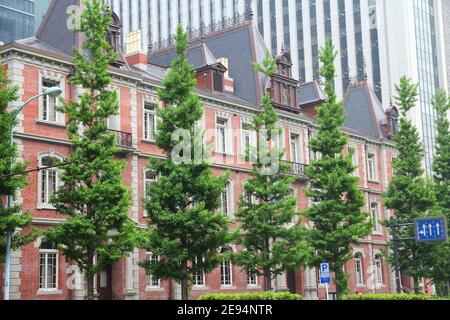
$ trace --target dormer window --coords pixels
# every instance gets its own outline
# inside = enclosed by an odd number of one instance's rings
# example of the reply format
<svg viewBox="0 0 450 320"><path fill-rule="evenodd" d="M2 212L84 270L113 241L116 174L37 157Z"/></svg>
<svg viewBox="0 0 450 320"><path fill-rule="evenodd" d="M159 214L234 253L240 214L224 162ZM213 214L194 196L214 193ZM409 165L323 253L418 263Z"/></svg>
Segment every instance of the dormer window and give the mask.
<svg viewBox="0 0 450 320"><path fill-rule="evenodd" d="M108 42L111 46L113 50L118 51L119 51L120 47L120 32L121 26L119 17L114 13L112 13L112 17L111 24L107 30L107 40Z"/></svg>
<svg viewBox="0 0 450 320"><path fill-rule="evenodd" d="M218 71L214 71L213 76L213 87L214 91L219 92L223 92L224 86L224 76L223 72Z"/></svg>

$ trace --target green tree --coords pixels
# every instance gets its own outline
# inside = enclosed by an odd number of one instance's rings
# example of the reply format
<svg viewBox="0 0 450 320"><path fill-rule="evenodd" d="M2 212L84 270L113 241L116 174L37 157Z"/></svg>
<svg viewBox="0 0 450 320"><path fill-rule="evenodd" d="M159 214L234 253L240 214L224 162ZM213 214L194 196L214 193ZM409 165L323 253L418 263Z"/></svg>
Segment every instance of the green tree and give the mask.
<svg viewBox="0 0 450 320"><path fill-rule="evenodd" d="M146 250L160 257L160 261L142 261L141 265L145 268L147 273L161 279L172 279L181 285L182 299L187 301L192 281L192 276L196 274L208 273L215 269L221 260L219 249L230 242L232 237L228 230L229 219L222 213L217 211L220 205L220 196L225 189L228 179L228 175L214 177L210 165L206 158L206 149L203 144L203 131L198 128L197 123L202 118L203 107L197 94L193 91L196 84L194 70L187 60L188 37L180 25L176 34L176 49L177 57L172 63L172 67L163 81L164 87L157 92L165 107L158 109L159 119L156 143L168 157L164 159L151 159L149 167L158 177L157 181L150 184L147 190L147 199L144 205L149 217ZM183 161L176 161L180 156Z"/></svg>
<svg viewBox="0 0 450 320"><path fill-rule="evenodd" d="M306 195L314 200L314 204L303 213L313 224L309 234L309 240L317 253L313 260L313 266L318 267L321 262L329 262L331 271L335 274L336 291L338 298L347 293L348 287L348 278L343 269L345 263L352 258L352 244L358 244L358 240L370 234L371 224L368 220L368 213L361 210L364 205L364 200L361 191L358 187L358 178L352 175L355 169L351 160L354 150L350 149L348 155L343 155L343 150L347 142L347 136L341 131L345 120L345 116L343 103L337 101L334 89L335 68L334 63L336 52L329 39L320 52L320 59L323 64L319 74L325 79L325 90L327 94L327 101L318 108L317 120L319 125L317 136L310 141L310 147L312 151L321 154L321 159L312 162L311 166L307 168L307 175L311 182Z"/></svg>
<svg viewBox="0 0 450 320"><path fill-rule="evenodd" d="M272 280L287 269L294 270L300 266L306 264L312 252L304 240L304 232L297 219L300 213L296 209L297 201L290 188L295 182L298 177L286 175L289 166L281 162L283 151L278 149L275 143L281 132L277 125L278 115L272 105L271 98L267 90L262 99L263 111L253 119L252 129L258 138L256 145L256 157L247 154L247 159L256 158L251 175L244 185L244 194L240 200L240 207L236 215L237 220L240 224L242 233L238 241L245 249L236 256L237 264L251 274L265 277L265 290L272 291ZM267 53L262 65L254 64L256 70L270 77L276 69L275 60ZM272 170L274 164L279 164L279 170Z"/></svg>
<svg viewBox="0 0 450 320"><path fill-rule="evenodd" d="M35 236L34 232L26 233L16 232L16 230L25 228L31 224L31 215L22 212L22 206L12 204L8 209L8 197L11 201L15 198L17 191L22 190L26 184L26 174L21 174L26 169L26 163L20 160L21 156L17 148L16 144L10 144L10 133L11 129L16 123L13 116L13 112L8 112L8 105L18 99L18 86L11 86L5 70L4 66L0 65L0 177L15 174L14 176L0 179L0 264L4 263L6 248L6 238L8 234L12 234L11 249L14 250L30 242Z"/></svg>
<svg viewBox="0 0 450 320"><path fill-rule="evenodd" d="M74 74L70 80L70 84L83 86L84 92L79 98L79 102L65 103L58 109L68 115L67 133L72 143L72 151L69 156L69 163L62 171L61 179L64 185L52 197L51 202L59 213L67 217L67 220L48 230L45 234L46 239L57 244L59 249L68 259L73 260L84 273L87 281L87 299L94 299L94 276L102 271L106 264L117 261L132 250L137 239L136 226L128 219L129 207L131 203L128 188L123 184L121 175L126 162L115 159L116 147L116 135L108 131L107 118L118 114L119 107L117 93L108 91L107 87L113 81L107 67L119 57L106 40L107 30L111 21L111 11L98 0L83 0L85 8L81 15L80 29L75 31L83 33L86 37L81 50L75 49L74 62Z"/></svg>
<svg viewBox="0 0 450 320"><path fill-rule="evenodd" d="M395 99L400 109L401 115L398 132L395 137L396 147L399 154L393 161L392 165L396 172L389 186L385 201L385 206L396 211L387 225L394 223L410 223L416 218L423 217L434 204L434 195L431 187L423 177L424 172L422 168L423 146L416 128L407 117L407 113L416 105L418 95L417 86L405 77L402 77L396 88L397 95ZM429 247L425 244L418 244L414 241L400 241L399 246L399 259L400 269L403 275L414 277L414 289L417 294L421 291L419 280L424 274L423 261L428 254ZM409 238L414 237L414 228L400 228L397 234L399 238ZM389 259L393 261L392 254Z"/></svg>
<svg viewBox="0 0 450 320"><path fill-rule="evenodd" d="M450 124L448 118L448 112L450 108L450 100L445 91L440 89L436 93L433 99L433 105L437 113L436 126L437 135L436 136L436 151L433 163L433 185L436 197L436 204L432 215L445 216L448 224L450 220ZM436 286L436 290L439 295L449 295L450 275L450 241L438 243L434 246L431 256L434 258L429 262L428 267L430 271L428 276L432 279Z"/></svg>

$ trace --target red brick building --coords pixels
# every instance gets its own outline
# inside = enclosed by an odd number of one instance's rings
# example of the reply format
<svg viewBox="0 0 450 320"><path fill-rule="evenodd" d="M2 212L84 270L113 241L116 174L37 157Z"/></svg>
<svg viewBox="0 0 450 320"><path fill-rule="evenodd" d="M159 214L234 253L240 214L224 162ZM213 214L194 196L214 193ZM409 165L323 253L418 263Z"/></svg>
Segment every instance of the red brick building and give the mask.
<svg viewBox="0 0 450 320"><path fill-rule="evenodd" d="M260 109L260 100L265 88L270 90L274 104L280 114L280 126L285 130L279 142L285 150L285 160L293 163L292 173L299 177L292 189L298 200L298 211L307 208L311 201L304 194L308 183L303 170L316 156L308 149L308 141L316 132L315 109L326 97L318 82L300 83L292 78L290 56L283 52L277 56L278 72L269 79L253 70L250 61L261 61L267 49L251 18L190 42L188 58L197 71L198 93L204 105L204 117L202 123L208 134L207 141L215 142L213 153L213 168L218 174L231 169L231 179L222 199L222 210L232 218L237 209L238 201L252 165L241 160L247 143L251 143L252 138L245 126ZM353 160L366 201L366 207L375 223L373 233L352 249L355 257L346 264L345 271L350 275L349 282L352 293L386 293L394 291L392 272L382 255L387 249L387 231L379 222L389 217L390 213L384 206L382 197L392 176L391 160L395 155L394 144L390 141L396 122L396 108L384 112L372 89L364 82L351 84L345 96L347 118L344 130L349 136L349 147L357 150ZM114 80L110 90L118 90L120 102L120 115L109 119L110 129L117 132L117 141L120 151L117 156L129 162L122 175L125 183L131 190L133 203L129 217L144 229L148 220L142 207L146 184L154 178L146 167L151 156L163 156L154 143L156 124L155 106L159 103L156 91L174 55L173 47L150 49L148 54L138 53L128 56L121 55L120 61L110 68ZM0 47L0 53L12 82L20 87L20 100L11 105L11 109L50 86L60 86L63 90L63 98L70 102L76 100L81 91L80 87L68 83L73 68L71 48L82 43L82 35L68 32L68 7L80 5L78 0L62 0L53 2L36 36ZM11 271L11 299L82 299L85 293L83 278L76 268L50 245L40 239L13 253ZM20 123L15 130L14 138L30 168L45 167L51 157L66 158L71 149L65 131L66 116L54 110L55 101L50 98L42 98L29 104L19 116ZM176 299L180 293L180 287L172 281L161 281L145 274L138 262L152 257L142 250L136 250L127 257L108 267L97 277L96 288L100 299ZM18 196L16 201L33 214L33 226L48 228L65 219L48 204L49 197L59 184L58 169L45 169L29 175L29 184ZM257 291L262 290L264 279L250 277L237 266L225 262L212 273L198 276L191 294L193 298L205 293ZM318 284L317 269L288 272L274 280L275 289L297 292L310 299L325 298L325 286ZM116 16L113 24L118 28L111 28L111 39L119 39L120 22Z"/></svg>

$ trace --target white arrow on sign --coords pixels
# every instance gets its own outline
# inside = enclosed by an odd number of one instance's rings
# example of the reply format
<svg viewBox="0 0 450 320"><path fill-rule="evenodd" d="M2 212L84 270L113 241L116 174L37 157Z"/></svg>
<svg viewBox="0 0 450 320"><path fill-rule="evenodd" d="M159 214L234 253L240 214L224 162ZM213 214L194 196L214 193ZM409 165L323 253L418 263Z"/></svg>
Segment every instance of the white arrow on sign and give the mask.
<svg viewBox="0 0 450 320"><path fill-rule="evenodd" d="M437 224L436 222L437 235L440 236L440 226L439 221Z"/></svg>
<svg viewBox="0 0 450 320"><path fill-rule="evenodd" d="M432 234L432 227L431 222L428 226L429 232L431 236Z"/></svg>
<svg viewBox="0 0 450 320"><path fill-rule="evenodd" d="M424 236L428 235L427 234L427 230L425 225L422 225L422 231L419 231L419 235L420 234Z"/></svg>

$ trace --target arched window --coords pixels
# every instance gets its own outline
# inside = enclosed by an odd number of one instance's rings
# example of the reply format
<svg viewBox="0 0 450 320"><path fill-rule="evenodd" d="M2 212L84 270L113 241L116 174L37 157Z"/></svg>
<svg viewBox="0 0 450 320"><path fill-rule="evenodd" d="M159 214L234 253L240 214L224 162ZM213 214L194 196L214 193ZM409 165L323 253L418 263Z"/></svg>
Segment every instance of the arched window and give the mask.
<svg viewBox="0 0 450 320"><path fill-rule="evenodd" d="M363 269L362 256L360 253L356 253L354 257L355 267L355 274L356 284L358 285L362 285L364 284Z"/></svg>
<svg viewBox="0 0 450 320"><path fill-rule="evenodd" d="M58 284L58 252L55 247L53 243L49 242L42 242L39 249L39 291L50 291L57 290Z"/></svg>
<svg viewBox="0 0 450 320"><path fill-rule="evenodd" d="M52 209L53 207L50 202L51 198L58 189L60 184L58 170L57 168L48 168L56 164L53 156L49 154L44 154L39 157L39 168L42 168L39 172L38 201L38 208L43 208ZM61 157L55 157L61 160Z"/></svg>
<svg viewBox="0 0 450 320"><path fill-rule="evenodd" d="M120 32L121 26L119 17L118 17L113 11L112 16L111 24L107 30L107 40L113 50L118 51L119 51L120 47Z"/></svg>
<svg viewBox="0 0 450 320"><path fill-rule="evenodd" d="M146 276L146 283L147 287L152 288L160 288L161 282L161 280L153 275L151 274ZM156 263L160 261L160 257L157 255L151 253L147 253L147 260L151 262L152 263Z"/></svg>
<svg viewBox="0 0 450 320"><path fill-rule="evenodd" d="M383 276L382 261L382 257L380 254L376 254L374 258L374 264L375 280L377 285L382 285L383 283Z"/></svg>

